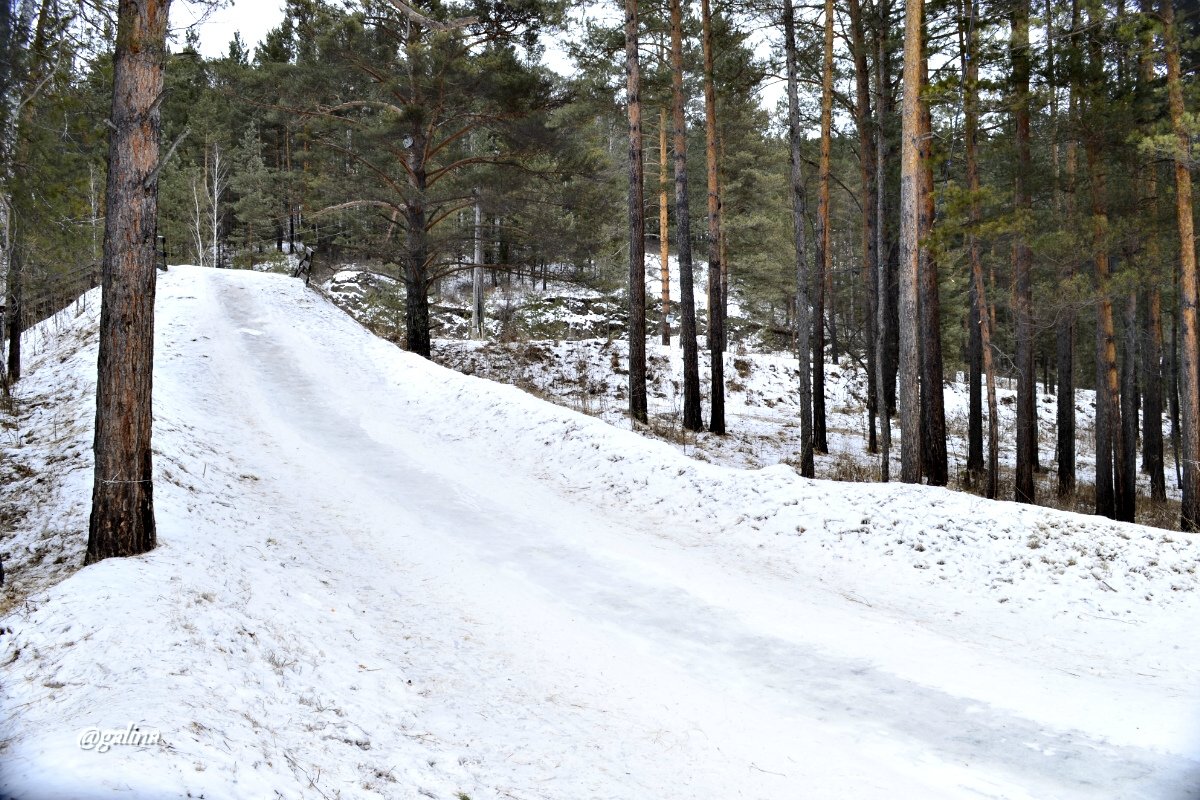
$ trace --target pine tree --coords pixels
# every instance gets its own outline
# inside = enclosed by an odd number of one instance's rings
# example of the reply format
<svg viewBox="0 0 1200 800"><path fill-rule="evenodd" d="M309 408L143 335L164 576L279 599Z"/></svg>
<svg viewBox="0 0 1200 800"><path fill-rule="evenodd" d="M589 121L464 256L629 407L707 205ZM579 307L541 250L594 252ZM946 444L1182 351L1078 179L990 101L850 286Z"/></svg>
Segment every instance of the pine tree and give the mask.
<svg viewBox="0 0 1200 800"><path fill-rule="evenodd" d="M629 190L628 210L629 218L629 373L630 415L635 421L646 423L647 418L645 330L645 266L644 245L645 239L643 186L644 182L638 39L638 11L637 0L625 0L625 22L627 97L629 128L629 148L628 152Z"/></svg>
<svg viewBox="0 0 1200 800"><path fill-rule="evenodd" d="M921 477L920 404L920 365L919 350L920 328L919 294L920 254L920 219L924 206L925 183L922 150L924 103L922 96L924 0L910 0L906 6L903 82L904 86L901 174L901 260L899 289L900 347L899 370L900 383L898 393L901 433L901 481L917 484Z"/></svg>
<svg viewBox="0 0 1200 800"><path fill-rule="evenodd" d="M803 140L799 108L799 77L797 43L795 32L795 11L791 0L784 0L783 13L784 41L787 77L788 111L788 134L790 158L790 179L789 183L792 217L792 232L795 251L796 275L796 314L797 348L799 363L799 387L801 439L801 476L811 478L815 476L813 437L813 409L811 375L811 360L814 356L811 349L810 304L805 222L806 206L805 190L803 181L801 144Z"/></svg>
<svg viewBox="0 0 1200 800"><path fill-rule="evenodd" d="M109 557L135 555L152 549L157 544L153 500L151 383L153 366L156 260L157 174L159 163L159 124L158 99L162 90L169 0L120 0L118 11L106 212L95 435L95 475L86 562L92 563Z"/></svg>
<svg viewBox="0 0 1200 800"><path fill-rule="evenodd" d="M674 143L674 162L677 246L681 292L680 312L681 316L680 333L683 356L683 385L684 393L683 426L685 430L698 431L703 429L701 409L694 295L687 165L687 138L683 76L682 15L681 0L670 0L672 88Z"/></svg>
<svg viewBox="0 0 1200 800"><path fill-rule="evenodd" d="M708 0L701 0L704 73L706 163L708 242L708 342L711 366L710 370L711 378L710 399L711 407L709 431L713 433L724 434L726 430L724 406L724 323L725 301L723 295L723 270L720 198L720 189L718 181L717 121L714 79L712 23Z"/></svg>
<svg viewBox="0 0 1200 800"><path fill-rule="evenodd" d="M1175 176L1177 221L1180 244L1180 387L1182 427L1182 493L1181 530L1188 531L1200 530L1200 335L1197 328L1197 308L1199 303L1192 201L1192 180L1187 159L1189 142L1186 127L1178 39L1172 0L1160 0L1171 125L1175 137L1173 158Z"/></svg>
<svg viewBox="0 0 1200 800"><path fill-rule="evenodd" d="M1037 460L1034 349L1032 294L1032 251L1022 232L1014 246L1014 267L1016 330L1016 363L1018 374L1017 413L1017 438L1015 496L1016 502L1035 503L1034 471ZM1014 0L1010 51L1013 75L1013 108L1017 157L1014 205L1017 214L1027 216L1031 213L1032 197L1028 187L1032 171L1030 148L1030 105L1029 0ZM1018 226L1026 223L1019 218Z"/></svg>
<svg viewBox="0 0 1200 800"><path fill-rule="evenodd" d="M261 144L256 126L251 125L246 131L238 147L233 153L233 166L230 184L237 197L233 204L234 217L245 235L244 244L250 268L254 267L254 249L263 230L273 226L273 213L278 206L272 191L273 177L264 162L261 153Z"/></svg>

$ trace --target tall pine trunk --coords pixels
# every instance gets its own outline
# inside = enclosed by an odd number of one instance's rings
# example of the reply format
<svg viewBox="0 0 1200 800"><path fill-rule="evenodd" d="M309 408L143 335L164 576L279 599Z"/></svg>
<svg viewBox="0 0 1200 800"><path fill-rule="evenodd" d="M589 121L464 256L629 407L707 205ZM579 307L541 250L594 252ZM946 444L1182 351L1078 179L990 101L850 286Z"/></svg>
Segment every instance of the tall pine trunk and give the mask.
<svg viewBox="0 0 1200 800"><path fill-rule="evenodd" d="M1179 392L1180 396L1182 482L1181 530L1188 531L1200 529L1200 406L1200 333L1197 329L1197 307L1198 301L1191 175L1189 169L1189 140L1186 126L1178 44L1172 0L1161 0L1161 12L1166 59L1168 96L1172 129L1175 136L1174 166L1176 186L1176 206L1180 245L1180 342Z"/></svg>
<svg viewBox="0 0 1200 800"><path fill-rule="evenodd" d="M874 136L864 24L859 0L848 0L855 74L855 119L859 140L859 156L862 224L862 269L867 301L865 324L867 368L868 453L878 453L877 428L877 354L876 333L879 308L877 262L875 157Z"/></svg>
<svg viewBox="0 0 1200 800"><path fill-rule="evenodd" d="M625 23L627 98L629 129L628 176L629 268L629 414L634 421L645 423L648 418L646 379L646 349L645 285L644 178L638 42L638 0L625 0Z"/></svg>
<svg viewBox="0 0 1200 800"><path fill-rule="evenodd" d="M1096 442L1096 514L1117 518L1118 507L1117 499L1122 493L1120 466L1124 463L1121 435L1119 387L1114 317L1110 288L1111 279L1110 259L1107 247L1108 223L1105 199L1106 185L1100 153L1093 137L1086 147L1089 176L1092 187L1093 251L1098 298L1096 308Z"/></svg>
<svg viewBox="0 0 1200 800"><path fill-rule="evenodd" d="M681 315L680 334L683 356L683 385L684 393L683 426L686 430L699 431L703 429L701 404L694 295L694 282L691 243L687 166L687 140L683 78L682 17L681 0L670 0L672 88L674 140L674 162L677 246L681 289Z"/></svg>
<svg viewBox="0 0 1200 800"><path fill-rule="evenodd" d="M948 472L943 384L944 380L940 325L940 300L936 256L931 242L935 212L933 191L932 150L932 120L928 104L922 104L922 190L919 226L920 250L919 301L921 332L921 420L922 468L930 485L945 486L948 482ZM922 59L922 86L928 83L927 62Z"/></svg>
<svg viewBox="0 0 1200 800"><path fill-rule="evenodd" d="M1138 430L1138 417L1137 364L1139 358L1138 337L1138 306L1136 293L1130 291L1125 298L1122 323L1123 342L1120 377L1122 457L1121 471L1126 476L1121 485L1122 493L1118 498L1118 517L1130 521L1135 520Z"/></svg>
<svg viewBox="0 0 1200 800"><path fill-rule="evenodd" d="M1162 310L1161 289L1156 285L1148 292L1146 301L1147 309L1143 341L1148 351L1143 358L1143 454L1144 468L1150 477L1152 501L1159 502L1166 501L1162 408L1163 383L1162 376L1163 347Z"/></svg>
<svg viewBox="0 0 1200 800"><path fill-rule="evenodd" d="M978 11L975 0L965 0L967 27L962 66L964 91L964 140L967 186L970 197L970 210L971 232L968 236L968 254L969 258L972 302L972 327L979 340L979 357L983 373L986 378L989 440L984 495L993 500L998 497L998 416L991 337L992 319L988 307L979 242L975 232L982 220L982 209L977 148L978 122L978 70L979 34L975 22Z"/></svg>
<svg viewBox="0 0 1200 800"><path fill-rule="evenodd" d="M982 393L983 349L981 328L982 298L974 279L974 269L978 254L976 248L969 266L967 323L968 417L965 483L968 488L980 486L984 475ZM974 168L976 183L978 179L974 139L978 122L974 102L975 86L970 83L975 57L972 49L974 43L969 37L975 33L975 9L973 0L959 0L959 20L958 33L964 106L964 138L967 149L968 174ZM971 242L968 248L978 247ZM972 215L971 223L977 222Z"/></svg>
<svg viewBox="0 0 1200 800"><path fill-rule="evenodd" d="M667 138L668 116L666 108L660 110L659 150L659 236L660 252L661 312L660 329L662 345L669 346L671 333L669 317L670 311L669 266L669 226L668 155Z"/></svg>
<svg viewBox="0 0 1200 800"><path fill-rule="evenodd" d="M473 240L472 299L472 338L483 339L485 312L484 298L483 237L483 220L482 203L479 191L476 188L474 202Z"/></svg>
<svg viewBox="0 0 1200 800"><path fill-rule="evenodd" d="M922 88L923 34L924 0L909 0L906 5L904 50L901 181L899 300L899 382L898 399L901 433L901 481L917 484L921 477L920 404L920 368L919 350L920 328L919 294L920 254L920 218L923 211L924 178L921 151L924 126Z"/></svg>
<svg viewBox="0 0 1200 800"><path fill-rule="evenodd" d="M708 343L711 363L710 414L710 433L725 434L724 385L724 318L722 245L718 172L716 112L711 16L708 0L701 0L704 74L708 241Z"/></svg>
<svg viewBox="0 0 1200 800"><path fill-rule="evenodd" d="M1061 314L1056 328L1056 374L1058 382L1056 411L1058 476L1056 494L1061 498L1072 496L1076 490L1076 438L1074 350L1077 313L1074 305L1068 305ZM1068 120L1070 133L1066 146L1066 191L1065 206L1067 223L1075 229L1083 228L1078 213L1078 119L1080 55L1078 38L1080 25L1079 1L1071 0L1071 33L1068 66L1070 71L1068 111ZM1066 259L1063 276L1068 281L1073 280L1078 272L1078 257L1073 251Z"/></svg>
<svg viewBox="0 0 1200 800"><path fill-rule="evenodd" d="M899 260L897 207L898 185L889 184L888 166L894 162L895 140L889 129L889 124L895 117L897 83L893 79L890 34L892 23L892 0L877 0L875 16L875 78L877 107L876 124L877 243L879 266L881 270L879 303L883 345L879 354L882 370L882 390L887 401L885 414L891 415L897 412L897 380L899 368L899 289L898 272Z"/></svg>
<svg viewBox="0 0 1200 800"><path fill-rule="evenodd" d="M812 322L813 330L812 350L813 386L813 444L815 452L828 452L824 390L825 378L824 362L827 288L832 266L830 216L832 156L833 52L833 0L825 0L820 144L816 255L816 272L812 284L814 307ZM832 297L828 297L829 305L832 313Z"/></svg>
<svg viewBox="0 0 1200 800"><path fill-rule="evenodd" d="M1013 254L1015 293L1017 389L1015 498L1017 502L1035 503L1035 487L1034 474L1037 463L1036 377L1034 361L1034 342L1032 296L1032 251L1027 241L1025 232L1019 228ZM1030 147L1030 107L1029 0L1017 0L1013 8L1010 50L1013 74L1013 109L1017 158L1013 206L1023 227L1032 213L1032 199L1029 187L1032 170Z"/></svg>
<svg viewBox="0 0 1200 800"><path fill-rule="evenodd" d="M428 359L432 356L430 321L428 268L429 252L427 191L428 187L427 157L429 138L425 128L419 120L413 119L408 129L410 143L407 148L408 180L412 192L404 208L406 236L403 260L403 274L406 292L405 309L406 341L407 350ZM409 61L409 93L414 98L421 98L420 73L428 67L423 58L417 57ZM408 44L411 52L418 52L423 31L420 25L411 23L408 30Z"/></svg>
<svg viewBox="0 0 1200 800"><path fill-rule="evenodd" d="M793 0L784 0L783 17L788 103L788 126L790 161L790 194L792 207L793 241L795 249L797 294L796 299L797 350L799 363L799 379L801 442L801 475L809 478L814 477L813 435L812 430L811 341L809 283L805 221L806 206L805 189L803 182L801 145L804 139L799 110L799 81Z"/></svg>
<svg viewBox="0 0 1200 800"><path fill-rule="evenodd" d="M118 8L107 188L94 454L95 474L86 561L90 564L106 558L141 554L156 547L156 530L153 504L152 435L152 383L154 344L154 308L156 277L157 181L160 119L157 102L162 91L169 0L121 0Z"/></svg>
<svg viewBox="0 0 1200 800"><path fill-rule="evenodd" d="M875 246L876 334L874 343L876 354L876 400L877 414L880 424L880 478L883 483L890 481L891 437L891 415L894 409L895 379L895 359L892 346L896 335L894 321L889 251L886 224L886 178L885 165L889 152L885 131L885 122L890 105L888 100L891 88L887 76L887 38L889 7L886 0L877 2L878 17L875 70L876 109L875 126Z"/></svg>

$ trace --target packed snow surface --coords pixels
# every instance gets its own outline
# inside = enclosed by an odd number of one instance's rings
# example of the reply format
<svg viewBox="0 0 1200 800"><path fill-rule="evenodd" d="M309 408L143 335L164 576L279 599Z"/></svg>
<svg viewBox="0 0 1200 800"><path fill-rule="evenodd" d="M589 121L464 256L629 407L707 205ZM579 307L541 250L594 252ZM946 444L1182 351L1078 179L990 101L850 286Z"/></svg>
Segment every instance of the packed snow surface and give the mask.
<svg viewBox="0 0 1200 800"><path fill-rule="evenodd" d="M373 337L324 299L284 276L174 267L159 279L155 386L158 549L143 557L106 561L70 574L43 552L47 534L76 565L85 544L97 304L94 299L32 334L45 343L22 393L55 400L67 432L57 436L62 473L43 494L50 506L8 541L10 590L34 590L1 621L0 796L23 798L769 798L1200 798L1199 548L1194 537L921 487L805 481L785 466L746 471L694 461L669 447L495 383L445 370Z"/></svg>

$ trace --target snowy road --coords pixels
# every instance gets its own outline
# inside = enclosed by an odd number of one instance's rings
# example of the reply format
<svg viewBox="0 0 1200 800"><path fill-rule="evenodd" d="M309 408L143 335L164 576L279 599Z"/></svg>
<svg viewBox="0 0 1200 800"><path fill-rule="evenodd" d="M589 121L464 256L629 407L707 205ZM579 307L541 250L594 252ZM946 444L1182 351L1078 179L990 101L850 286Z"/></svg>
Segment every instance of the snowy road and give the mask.
<svg viewBox="0 0 1200 800"><path fill-rule="evenodd" d="M472 408L517 403L536 416L539 403L510 389L449 374L369 337L319 298L290 282L252 274L175 268L161 288L158 393L169 412L160 414L160 468L179 479L159 498L164 558L176 558L181 595L235 597L238 609L208 620L204 611L164 633L211 655L215 665L190 667L162 641L145 647L183 672L161 689L167 712L137 714L160 726L178 758L144 758L159 785L250 798L266 787L285 796L596 798L1200 798L1194 717L1155 737L1160 705L1197 709L1195 686L1129 681L1110 653L1098 675L1080 642L1066 642L1055 659L1019 652L1003 628L970 636L924 609L864 601L788 562L704 541L708 533L690 519L644 513L586 490L543 452L582 445L507 433L494 417L471 419ZM199 710L216 692L237 722L201 719ZM217 512L202 492L208 481L227 480ZM615 435L614 450L594 457L620 462L625 438ZM81 776L93 762L75 759Z"/></svg>

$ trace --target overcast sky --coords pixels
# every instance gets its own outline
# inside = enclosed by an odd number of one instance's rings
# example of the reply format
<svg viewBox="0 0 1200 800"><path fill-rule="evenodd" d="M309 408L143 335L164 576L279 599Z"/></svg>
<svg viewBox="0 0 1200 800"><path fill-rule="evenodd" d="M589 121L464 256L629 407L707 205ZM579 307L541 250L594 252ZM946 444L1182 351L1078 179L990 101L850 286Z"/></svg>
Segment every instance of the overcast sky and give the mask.
<svg viewBox="0 0 1200 800"><path fill-rule="evenodd" d="M240 32L242 38L251 53L267 32L278 25L283 17L283 0L234 0L227 7L210 13L199 28L201 53L208 57L217 57L225 55L235 32ZM181 44L185 28L195 23L204 10L202 3L186 0L171 4L171 27Z"/></svg>

